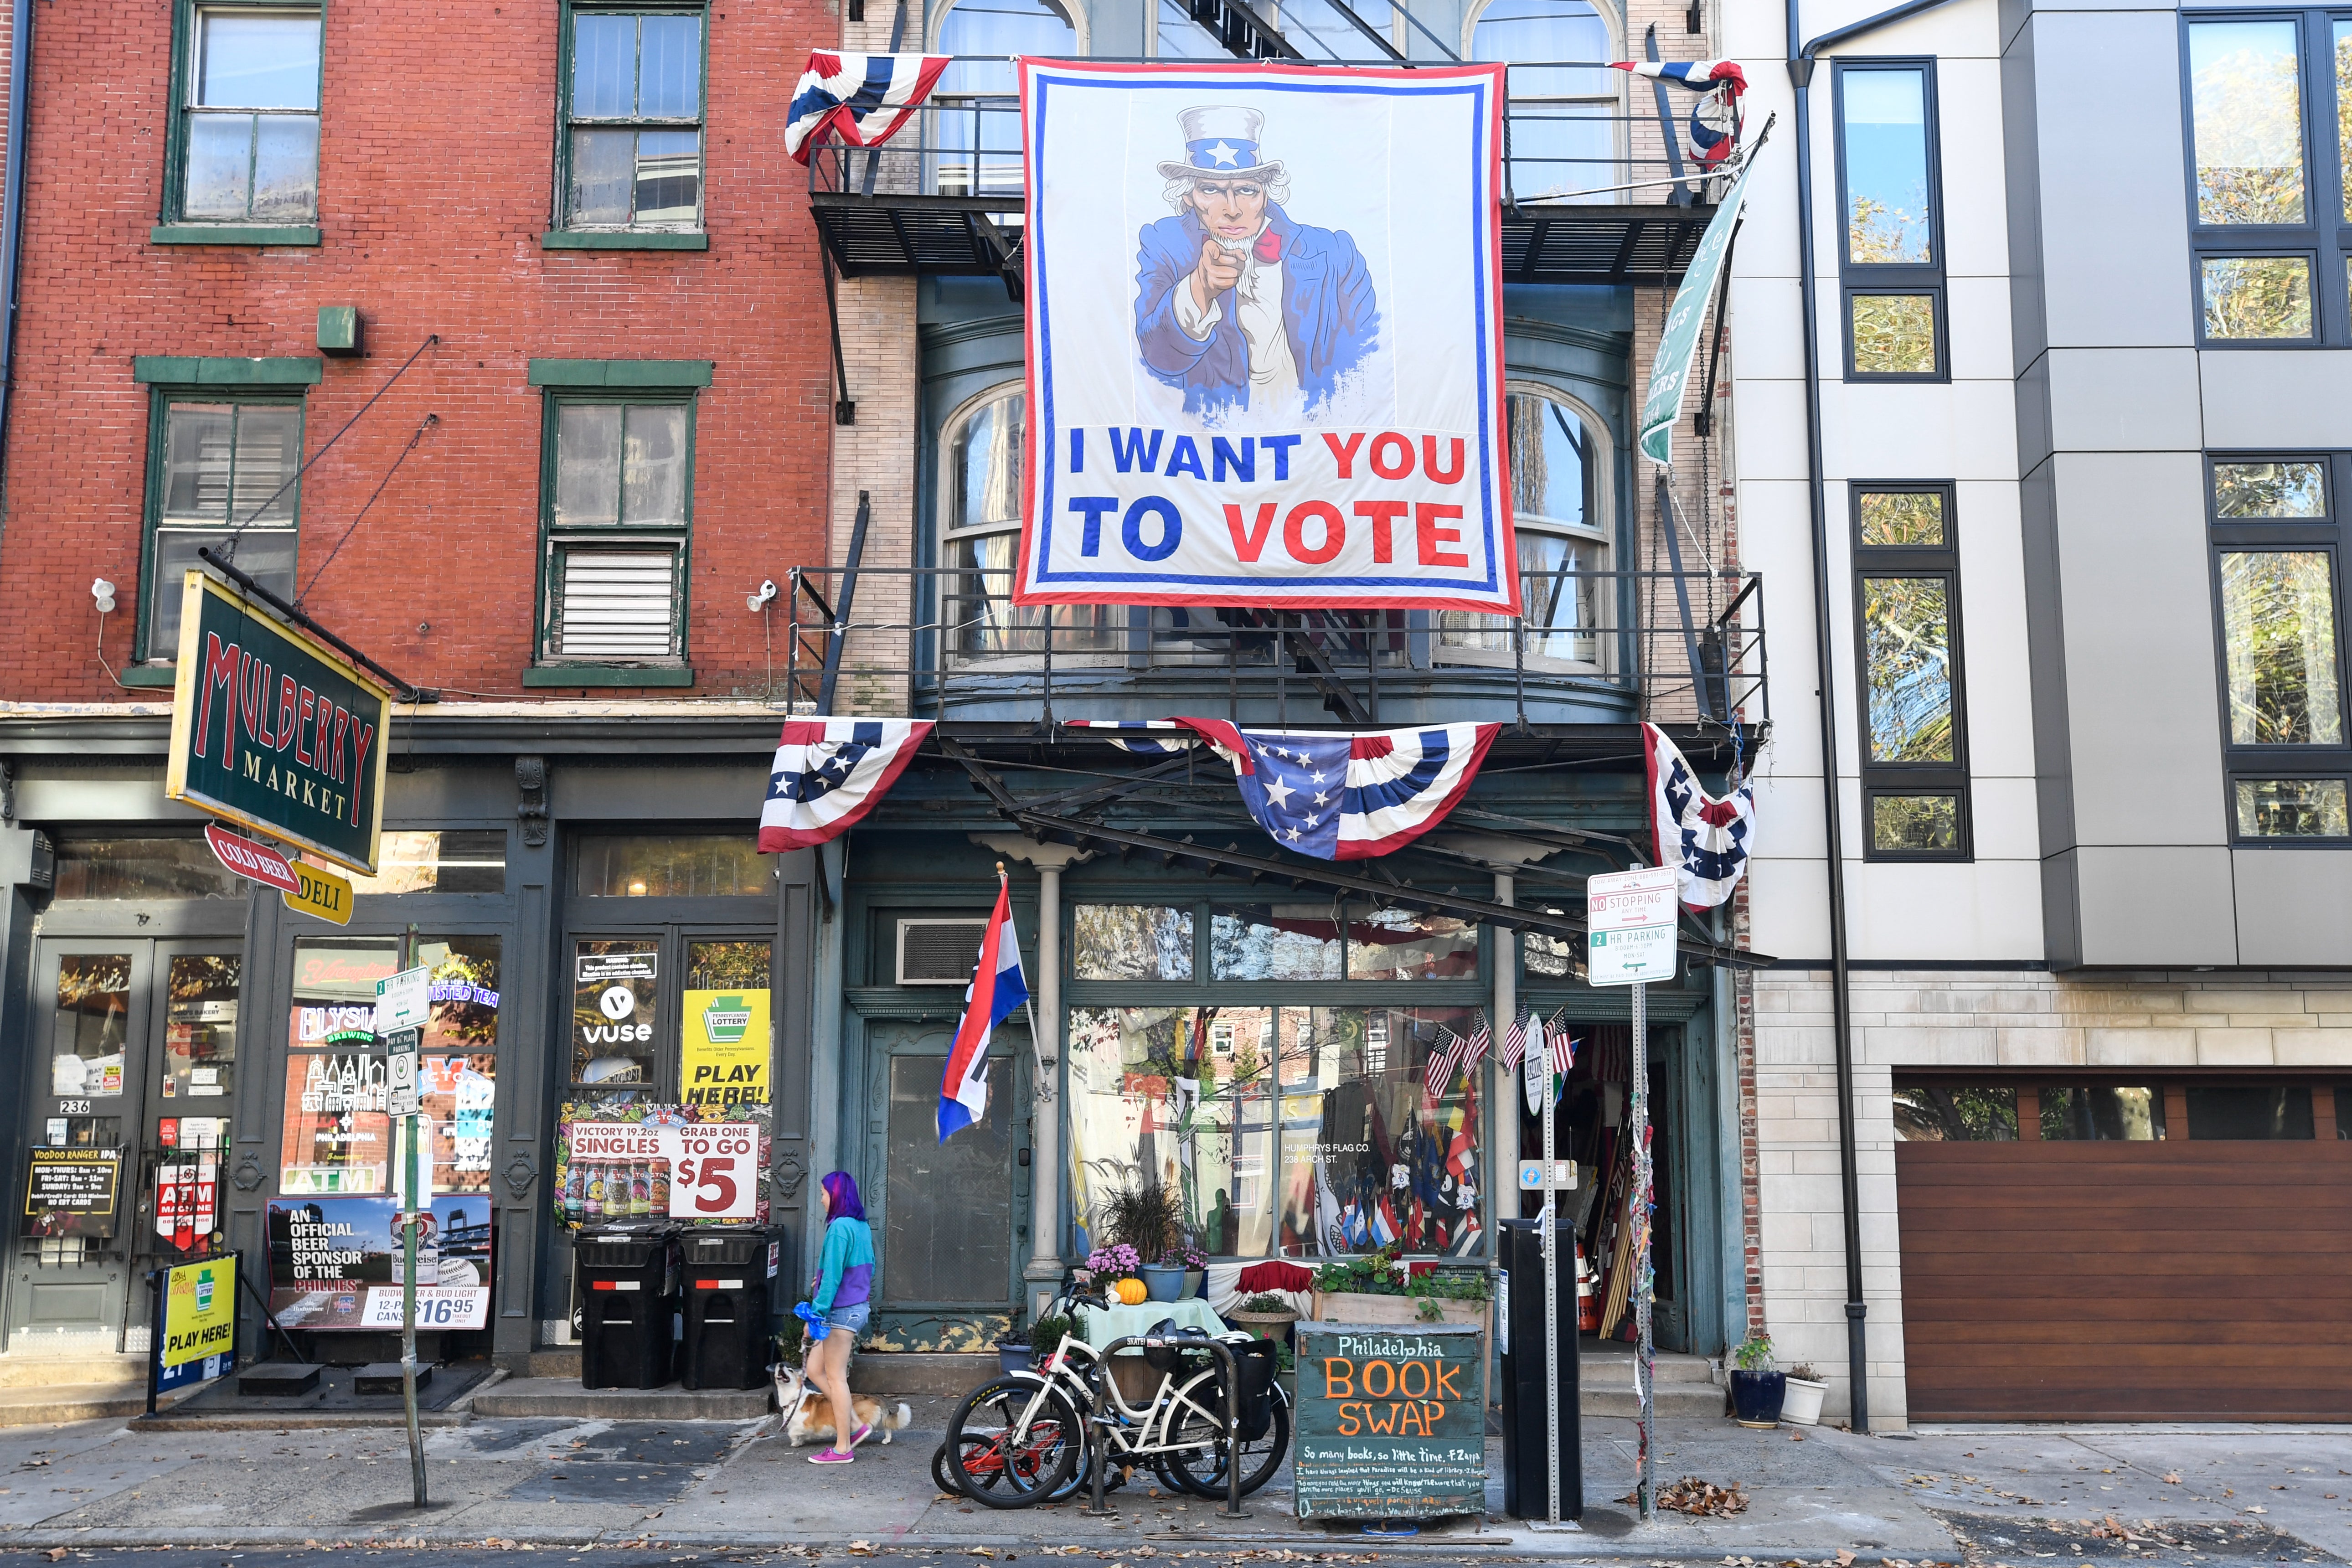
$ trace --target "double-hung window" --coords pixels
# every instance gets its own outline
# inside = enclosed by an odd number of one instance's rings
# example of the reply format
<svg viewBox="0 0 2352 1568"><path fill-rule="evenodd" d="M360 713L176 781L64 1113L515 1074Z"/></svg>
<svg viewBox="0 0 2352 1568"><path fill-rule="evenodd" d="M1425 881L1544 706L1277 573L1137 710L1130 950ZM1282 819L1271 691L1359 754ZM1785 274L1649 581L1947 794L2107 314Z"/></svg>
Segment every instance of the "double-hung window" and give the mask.
<svg viewBox="0 0 2352 1568"><path fill-rule="evenodd" d="M1971 853L1959 626L1959 577L1951 485L1856 482L1852 487L1864 758L1863 773L1866 858L1876 859L1966 859Z"/></svg>
<svg viewBox="0 0 2352 1568"><path fill-rule="evenodd" d="M1949 376L1933 60L1838 60L1834 79L1841 207L1841 259L1848 379L1942 380Z"/></svg>
<svg viewBox="0 0 2352 1568"><path fill-rule="evenodd" d="M239 2L190 5L180 15L172 174L166 183L163 224L270 228L315 226L318 214L322 14L320 7Z"/></svg>
<svg viewBox="0 0 2352 1568"><path fill-rule="evenodd" d="M687 596L695 405L692 391L610 392L564 389L548 394L542 489L545 546L541 665L683 667L687 653Z"/></svg>
<svg viewBox="0 0 2352 1568"><path fill-rule="evenodd" d="M2347 816L2347 780L2352 780L2352 746L2347 746L2344 652L2338 626L2340 502L2352 456L2337 455L2231 454L2211 458L2209 493L2232 835L2242 844L2352 839Z"/></svg>
<svg viewBox="0 0 2352 1568"><path fill-rule="evenodd" d="M702 229L703 198L705 12L700 5L604 6L576 0L567 8L571 65L566 76L561 231L694 233Z"/></svg>
<svg viewBox="0 0 2352 1568"><path fill-rule="evenodd" d="M184 572L201 564L195 552L205 546L285 598L294 596L303 410L299 392L226 395L217 387L155 391L151 418L148 521L139 660L169 661L177 654Z"/></svg>

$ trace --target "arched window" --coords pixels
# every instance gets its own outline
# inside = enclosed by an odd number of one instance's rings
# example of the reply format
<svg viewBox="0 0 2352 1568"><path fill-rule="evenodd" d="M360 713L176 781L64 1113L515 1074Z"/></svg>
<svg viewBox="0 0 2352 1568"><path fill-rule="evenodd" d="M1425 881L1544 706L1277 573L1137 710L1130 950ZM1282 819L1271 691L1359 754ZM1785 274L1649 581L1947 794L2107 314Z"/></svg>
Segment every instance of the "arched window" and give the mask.
<svg viewBox="0 0 2352 1568"><path fill-rule="evenodd" d="M1611 580L1594 575L1611 571L1613 531L1608 478L1611 470L1605 429L1597 419L1557 393L1533 385L1515 384L1507 392L1507 418L1511 436L1511 476L1526 658L1599 667L1609 656L1606 637ZM1446 611L1440 618L1444 650L1507 658L1512 654L1508 620L1499 617Z"/></svg>
<svg viewBox="0 0 2352 1568"><path fill-rule="evenodd" d="M1042 653L1048 617L1055 630L1055 657L1101 651L1112 647L1113 617L1125 615L1113 607L1084 605L1017 609L1010 601L1020 539L1026 394L1018 383L985 394L950 418L940 448L942 575L940 611L947 651L970 657Z"/></svg>
<svg viewBox="0 0 2352 1568"><path fill-rule="evenodd" d="M1615 121L1622 80L1605 66L1514 65L1508 79L1509 148L1513 193L1520 198L1620 184ZM1609 19L1589 0L1493 0L1477 13L1468 41L1470 58L1484 62L1606 62L1618 57Z"/></svg>
<svg viewBox="0 0 2352 1568"><path fill-rule="evenodd" d="M1017 55L1066 58L1084 54L1086 46L1069 11L1056 0L960 0L939 18L935 52L957 57L942 74L929 108L924 110L929 190L943 195L1007 195L1020 193L1023 184L1017 76L1009 58Z"/></svg>

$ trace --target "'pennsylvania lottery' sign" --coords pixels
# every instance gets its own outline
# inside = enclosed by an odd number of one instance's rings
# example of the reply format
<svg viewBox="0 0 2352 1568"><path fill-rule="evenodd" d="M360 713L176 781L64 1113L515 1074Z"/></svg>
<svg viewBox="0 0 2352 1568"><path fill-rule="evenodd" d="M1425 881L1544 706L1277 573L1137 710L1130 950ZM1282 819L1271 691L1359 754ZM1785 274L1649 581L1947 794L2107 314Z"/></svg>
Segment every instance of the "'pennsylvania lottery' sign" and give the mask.
<svg viewBox="0 0 2352 1568"><path fill-rule="evenodd" d="M1498 191L1503 76L1500 65L1410 70L1022 62L1027 178L1027 445L1019 602L1289 607L1391 606L1517 612L1501 362Z"/></svg>

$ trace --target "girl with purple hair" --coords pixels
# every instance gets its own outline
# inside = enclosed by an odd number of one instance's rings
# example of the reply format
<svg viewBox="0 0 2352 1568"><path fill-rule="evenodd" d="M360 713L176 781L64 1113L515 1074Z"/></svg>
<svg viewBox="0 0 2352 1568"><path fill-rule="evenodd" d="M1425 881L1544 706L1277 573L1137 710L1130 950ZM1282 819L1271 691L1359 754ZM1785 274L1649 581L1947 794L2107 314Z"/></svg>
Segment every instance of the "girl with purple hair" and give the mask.
<svg viewBox="0 0 2352 1568"><path fill-rule="evenodd" d="M854 1176L839 1169L823 1177L821 1187L827 1220L818 1276L813 1282L812 1310L832 1328L824 1339L810 1341L804 1367L809 1381L826 1397L834 1412L835 1444L809 1457L813 1464L851 1463L856 1446L870 1435L870 1426L859 1426L845 1376L856 1340L868 1323L876 1259L871 1232Z"/></svg>

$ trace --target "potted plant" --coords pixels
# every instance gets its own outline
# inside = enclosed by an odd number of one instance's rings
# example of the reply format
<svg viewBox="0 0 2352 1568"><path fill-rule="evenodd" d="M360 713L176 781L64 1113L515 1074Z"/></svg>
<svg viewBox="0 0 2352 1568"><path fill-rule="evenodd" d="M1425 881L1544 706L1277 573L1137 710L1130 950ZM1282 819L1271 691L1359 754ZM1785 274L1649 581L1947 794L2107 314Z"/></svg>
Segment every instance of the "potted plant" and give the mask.
<svg viewBox="0 0 2352 1568"><path fill-rule="evenodd" d="M1789 1369L1786 1374L1784 1405L1780 1414L1782 1420L1796 1426L1818 1426L1826 1384L1811 1363L1798 1363Z"/></svg>
<svg viewBox="0 0 2352 1568"><path fill-rule="evenodd" d="M1011 1373L1028 1370L1033 1363L1034 1350L1033 1346L1034 1330L1021 1328L1017 1323L995 1342L1001 1373Z"/></svg>
<svg viewBox="0 0 2352 1568"><path fill-rule="evenodd" d="M1318 1321L1399 1325L1424 1322L1456 1322L1487 1327L1492 1286L1485 1269L1415 1265L1423 1271L1409 1274L1401 1244L1391 1243L1376 1252L1325 1264L1317 1269L1312 1316Z"/></svg>
<svg viewBox="0 0 2352 1568"><path fill-rule="evenodd" d="M1745 1426L1769 1428L1778 1426L1786 1394L1787 1375L1772 1369L1772 1346L1768 1332L1753 1332L1732 1352L1736 1366L1728 1374L1736 1422Z"/></svg>
<svg viewBox="0 0 2352 1568"><path fill-rule="evenodd" d="M1140 1262L1136 1247L1121 1243L1099 1247L1090 1253L1078 1275L1080 1284L1100 1283L1105 1300L1114 1306L1129 1303L1127 1298L1143 1288L1138 1278ZM1132 1284L1136 1290L1122 1289Z"/></svg>
<svg viewBox="0 0 2352 1568"><path fill-rule="evenodd" d="M1152 1302L1171 1302L1183 1299L1189 1277L1193 1269L1204 1269L1205 1258L1198 1249L1181 1244L1165 1247L1154 1262L1142 1266L1141 1274Z"/></svg>
<svg viewBox="0 0 2352 1568"><path fill-rule="evenodd" d="M1073 1334L1082 1334L1082 1331L1071 1316L1056 1313L1050 1313L1039 1318L1030 1326L1027 1336L1030 1352L1029 1367L1041 1370L1051 1364L1052 1359L1061 1348L1065 1339Z"/></svg>
<svg viewBox="0 0 2352 1568"><path fill-rule="evenodd" d="M1281 1297L1271 1293L1261 1293L1244 1299L1225 1317L1235 1328L1262 1339L1286 1340L1289 1326L1297 1321L1299 1313Z"/></svg>

